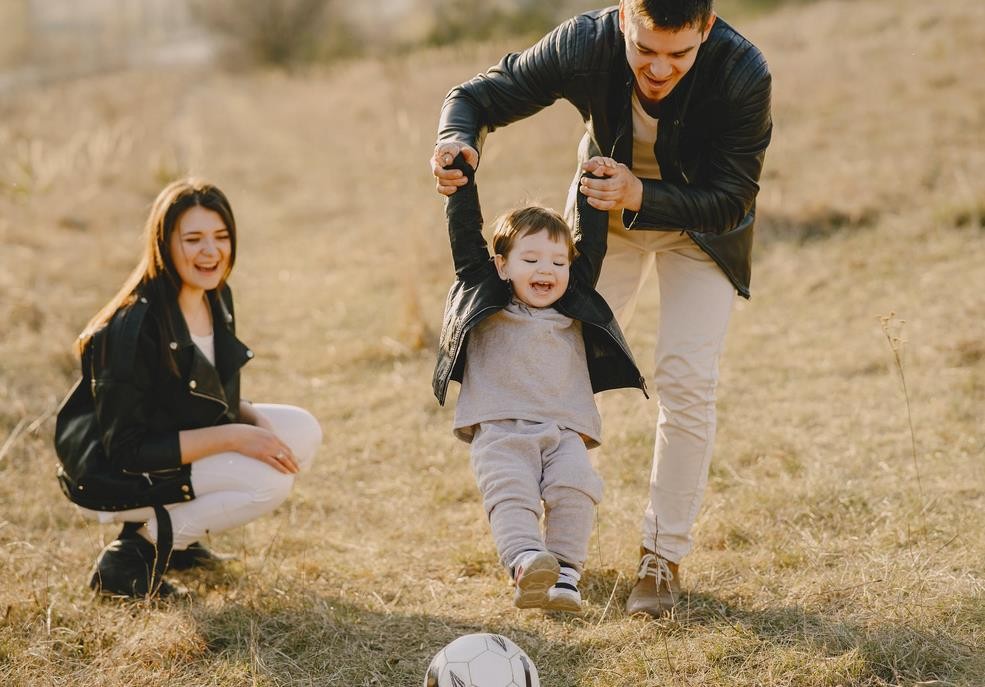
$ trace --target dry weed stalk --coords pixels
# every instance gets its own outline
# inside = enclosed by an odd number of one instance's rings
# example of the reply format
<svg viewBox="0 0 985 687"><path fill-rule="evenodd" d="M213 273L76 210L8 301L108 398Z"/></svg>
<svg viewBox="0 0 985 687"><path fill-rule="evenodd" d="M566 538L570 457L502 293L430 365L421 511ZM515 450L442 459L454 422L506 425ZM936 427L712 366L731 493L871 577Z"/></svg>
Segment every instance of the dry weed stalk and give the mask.
<svg viewBox="0 0 985 687"><path fill-rule="evenodd" d="M906 380L903 362L903 353L904 347L907 342L903 335L903 330L906 320L896 319L896 313L892 311L887 315L879 316L881 327L892 351L895 367L901 382L907 416L911 446L911 455L917 484L920 503L920 514L924 535L927 531L924 509L926 503L918 461L911 405Z"/></svg>

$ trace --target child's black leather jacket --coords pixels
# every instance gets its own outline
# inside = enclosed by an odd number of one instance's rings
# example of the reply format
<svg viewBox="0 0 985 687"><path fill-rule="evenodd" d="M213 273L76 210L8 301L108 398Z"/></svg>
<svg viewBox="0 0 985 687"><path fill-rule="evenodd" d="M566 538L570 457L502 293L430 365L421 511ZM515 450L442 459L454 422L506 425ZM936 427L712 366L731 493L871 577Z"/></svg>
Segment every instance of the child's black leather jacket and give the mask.
<svg viewBox="0 0 985 687"><path fill-rule="evenodd" d="M508 285L500 279L481 232L483 223L473 171L460 154L452 165L465 173L470 181L449 197L446 208L449 235L457 278L448 293L433 380L433 391L440 404L444 405L449 379L461 382L465 364L467 334L480 322L507 305L512 297ZM645 382L608 304L595 289L606 249L608 214L591 207L579 192L577 206L580 234L575 237L578 255L571 265L569 284L566 291L553 307L564 315L581 322L589 373L594 393L617 388L639 387L646 395Z"/></svg>

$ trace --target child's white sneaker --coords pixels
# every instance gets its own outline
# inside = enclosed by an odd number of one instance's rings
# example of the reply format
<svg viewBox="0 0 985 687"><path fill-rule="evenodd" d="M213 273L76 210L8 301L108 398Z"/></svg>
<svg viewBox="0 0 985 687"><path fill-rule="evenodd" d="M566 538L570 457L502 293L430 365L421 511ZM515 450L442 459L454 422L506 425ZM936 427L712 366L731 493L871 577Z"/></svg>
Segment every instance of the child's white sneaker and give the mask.
<svg viewBox="0 0 985 687"><path fill-rule="evenodd" d="M559 565L557 559L547 551L529 551L521 554L516 558L512 566L515 587L514 604L517 608L542 608L547 605L549 598L549 592L559 577Z"/></svg>
<svg viewBox="0 0 985 687"><path fill-rule="evenodd" d="M576 569L564 562L560 562L558 581L548 590L548 600L545 608L549 610L577 613L582 611L582 599L577 586L580 576Z"/></svg>

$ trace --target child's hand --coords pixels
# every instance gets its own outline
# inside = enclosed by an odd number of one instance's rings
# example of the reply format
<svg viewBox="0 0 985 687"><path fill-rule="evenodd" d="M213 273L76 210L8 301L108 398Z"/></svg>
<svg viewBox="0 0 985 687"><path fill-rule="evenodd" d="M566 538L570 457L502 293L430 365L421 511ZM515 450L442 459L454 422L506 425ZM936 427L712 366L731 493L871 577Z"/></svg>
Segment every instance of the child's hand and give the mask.
<svg viewBox="0 0 985 687"><path fill-rule="evenodd" d="M619 164L613 158L602 156L593 156L582 165L582 170L587 173L592 174L599 177L604 176L603 170L607 168L612 169L617 168Z"/></svg>
<svg viewBox="0 0 985 687"><path fill-rule="evenodd" d="M583 163L582 168L584 172L601 178L582 176L579 191L586 196L590 205L596 209L605 211L625 209L636 211L640 209L642 202L643 184L626 165L607 157L595 156Z"/></svg>

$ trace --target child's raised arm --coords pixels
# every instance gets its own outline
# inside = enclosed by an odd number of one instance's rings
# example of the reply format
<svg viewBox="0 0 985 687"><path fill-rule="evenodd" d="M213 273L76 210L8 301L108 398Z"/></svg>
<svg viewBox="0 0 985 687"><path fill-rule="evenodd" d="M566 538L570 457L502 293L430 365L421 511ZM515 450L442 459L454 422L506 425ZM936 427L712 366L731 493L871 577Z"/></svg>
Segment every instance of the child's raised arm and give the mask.
<svg viewBox="0 0 985 687"><path fill-rule="evenodd" d="M491 267L490 256L486 242L482 234L483 220L475 180L475 171L465 160L460 152L448 167L461 170L469 181L447 199L446 212L450 242L456 274L459 279L464 279L471 270Z"/></svg>
<svg viewBox="0 0 985 687"><path fill-rule="evenodd" d="M579 191L576 191L577 199L575 211L577 233L575 243L578 255L571 267L572 276L593 287L597 284L600 275L603 261L607 248L608 212L596 209L589 204L586 196ZM590 178L602 178L587 172L583 175Z"/></svg>

